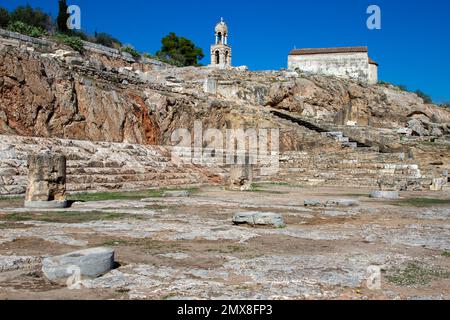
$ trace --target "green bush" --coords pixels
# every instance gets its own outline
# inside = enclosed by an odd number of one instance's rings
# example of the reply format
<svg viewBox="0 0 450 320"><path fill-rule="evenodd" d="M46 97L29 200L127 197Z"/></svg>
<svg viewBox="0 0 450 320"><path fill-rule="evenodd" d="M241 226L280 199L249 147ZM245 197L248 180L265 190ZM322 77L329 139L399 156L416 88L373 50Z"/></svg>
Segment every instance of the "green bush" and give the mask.
<svg viewBox="0 0 450 320"><path fill-rule="evenodd" d="M141 55L137 50L130 46L126 46L121 48L121 51L124 52L131 54L134 58L140 57Z"/></svg>
<svg viewBox="0 0 450 320"><path fill-rule="evenodd" d="M147 53L146 52L143 56L147 58L159 61L175 66L179 67L183 67L183 64L180 62L172 59L168 59L164 57L152 55Z"/></svg>
<svg viewBox="0 0 450 320"><path fill-rule="evenodd" d="M112 48L120 48L122 45L122 43L117 39L106 33L96 33L95 35L94 42L101 45Z"/></svg>
<svg viewBox="0 0 450 320"><path fill-rule="evenodd" d="M0 27L4 28L8 26L10 19L9 11L2 7L0 7Z"/></svg>
<svg viewBox="0 0 450 320"><path fill-rule="evenodd" d="M55 35L54 39L59 42L69 46L73 49L81 53L84 49L84 46L81 38L76 36L71 36L64 34L58 34L56 35Z"/></svg>
<svg viewBox="0 0 450 320"><path fill-rule="evenodd" d="M10 22L7 29L11 31L38 38L43 36L47 34L47 33L44 29L34 26L32 26L20 21L16 21L14 22Z"/></svg>
<svg viewBox="0 0 450 320"><path fill-rule="evenodd" d="M37 9L32 8L28 3L26 6L19 6L11 12L10 18L10 22L15 22L19 21L31 26L32 26L48 31L53 27L51 16L45 13L41 10L37 8Z"/></svg>
<svg viewBox="0 0 450 320"><path fill-rule="evenodd" d="M432 104L433 102L432 98L427 94L420 90L416 90L414 93L418 94L416 95L418 96L424 100L424 103L428 104Z"/></svg>
<svg viewBox="0 0 450 320"><path fill-rule="evenodd" d="M63 33L67 33L69 30L67 24L67 20L69 19L70 15L67 13L68 7L66 0L58 0L59 9L57 18L56 22L57 26L59 32Z"/></svg>

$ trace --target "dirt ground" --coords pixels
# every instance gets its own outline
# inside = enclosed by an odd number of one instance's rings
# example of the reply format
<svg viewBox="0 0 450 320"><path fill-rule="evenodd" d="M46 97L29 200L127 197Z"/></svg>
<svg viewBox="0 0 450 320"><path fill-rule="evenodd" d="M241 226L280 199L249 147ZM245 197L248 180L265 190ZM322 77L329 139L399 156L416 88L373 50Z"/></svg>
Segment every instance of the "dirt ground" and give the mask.
<svg viewBox="0 0 450 320"><path fill-rule="evenodd" d="M40 211L24 209L21 199L0 199L0 299L297 299L450 299L450 194L443 192L402 193L400 201L376 200L368 198L369 189L303 188L294 186L269 184L259 186L255 192L231 192L219 187L205 187L184 198L151 197L139 199L75 202L68 210ZM69 290L66 285L50 283L41 272L42 258L98 246L114 247L118 268L97 279L84 279L80 290ZM287 225L283 228L234 226L231 219L235 213L249 211L280 213ZM358 207L304 208L304 199L330 200L335 199L351 199L360 201ZM370 285L368 279L379 274L375 270L380 270L381 282L379 286Z"/></svg>

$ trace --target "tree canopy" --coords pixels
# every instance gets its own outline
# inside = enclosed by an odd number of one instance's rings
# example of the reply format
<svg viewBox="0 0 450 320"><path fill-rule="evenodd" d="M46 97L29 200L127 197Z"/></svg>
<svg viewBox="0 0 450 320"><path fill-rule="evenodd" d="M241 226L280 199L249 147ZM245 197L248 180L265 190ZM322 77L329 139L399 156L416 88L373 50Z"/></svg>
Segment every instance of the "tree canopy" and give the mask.
<svg viewBox="0 0 450 320"><path fill-rule="evenodd" d="M15 10L11 12L10 19L12 21L19 21L24 23L28 25L40 28L44 30L50 30L52 27L52 21L51 16L44 12L38 8L34 9L28 4L24 6L18 6Z"/></svg>
<svg viewBox="0 0 450 320"><path fill-rule="evenodd" d="M199 61L204 58L204 54L201 48L196 47L196 45L190 40L186 38L177 36L175 33L171 32L171 33L162 39L162 46L160 50L156 54L160 59L182 66L195 66L199 65Z"/></svg>
<svg viewBox="0 0 450 320"><path fill-rule="evenodd" d="M10 19L9 12L5 8L1 7L0 8L0 27L4 27L3 28L7 27Z"/></svg>
<svg viewBox="0 0 450 320"><path fill-rule="evenodd" d="M66 0L58 0L59 8L59 12L57 18L57 26L59 31L63 33L65 33L69 31L68 27L67 26L67 20L68 20L70 16L67 12L68 6Z"/></svg>

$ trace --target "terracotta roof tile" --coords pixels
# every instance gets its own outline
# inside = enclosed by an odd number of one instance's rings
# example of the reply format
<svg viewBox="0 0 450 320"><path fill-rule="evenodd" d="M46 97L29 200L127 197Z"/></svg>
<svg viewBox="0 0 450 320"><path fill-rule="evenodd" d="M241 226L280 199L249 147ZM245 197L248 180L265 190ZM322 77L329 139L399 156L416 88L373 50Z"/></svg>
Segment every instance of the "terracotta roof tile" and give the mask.
<svg viewBox="0 0 450 320"><path fill-rule="evenodd" d="M369 57L369 64L373 64L377 66L379 65L379 64Z"/></svg>
<svg viewBox="0 0 450 320"><path fill-rule="evenodd" d="M299 49L295 49L290 52L289 55L300 55L321 54L342 53L353 53L368 52L368 47L362 46L360 47L348 47L326 48L315 48Z"/></svg>

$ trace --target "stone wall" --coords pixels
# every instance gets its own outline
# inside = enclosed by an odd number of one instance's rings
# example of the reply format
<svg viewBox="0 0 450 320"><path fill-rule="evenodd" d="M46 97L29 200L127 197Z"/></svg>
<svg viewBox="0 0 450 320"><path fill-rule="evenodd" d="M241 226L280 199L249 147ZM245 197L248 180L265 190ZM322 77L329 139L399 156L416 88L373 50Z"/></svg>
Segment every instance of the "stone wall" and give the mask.
<svg viewBox="0 0 450 320"><path fill-rule="evenodd" d="M19 33L13 32L6 30L0 28L0 37L9 39L23 43L27 43L34 46L39 46L44 47L50 50L54 50L58 45L57 43L46 39L35 38L25 35ZM107 56L116 59L121 59L131 63L137 62L136 61L131 54L112 48L86 41L82 41L85 50ZM153 65L152 66L157 69L164 69L169 66L165 63L144 57L142 57L139 59L141 63ZM1 40L5 42L5 39Z"/></svg>
<svg viewBox="0 0 450 320"><path fill-rule="evenodd" d="M369 65L369 84L377 84L378 82L378 65L371 63Z"/></svg>
<svg viewBox="0 0 450 320"><path fill-rule="evenodd" d="M187 164L182 164L172 160L170 152L167 148L158 146L146 146L121 143L94 142L71 140L38 138L0 135L0 196L25 194L28 174L27 163L29 154L49 150L64 155L67 159L67 192L74 192L143 189L153 187L169 187L196 185L220 182L222 178L217 175L218 170L213 173L206 168Z"/></svg>
<svg viewBox="0 0 450 320"><path fill-rule="evenodd" d="M298 68L302 71L307 73L328 75L332 75L343 78L348 78L364 82L369 82L369 58L367 53L356 53L344 53L322 54L300 55L290 55L288 59L288 68L292 70Z"/></svg>

